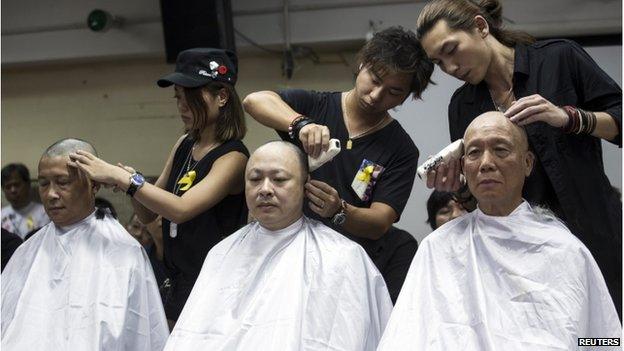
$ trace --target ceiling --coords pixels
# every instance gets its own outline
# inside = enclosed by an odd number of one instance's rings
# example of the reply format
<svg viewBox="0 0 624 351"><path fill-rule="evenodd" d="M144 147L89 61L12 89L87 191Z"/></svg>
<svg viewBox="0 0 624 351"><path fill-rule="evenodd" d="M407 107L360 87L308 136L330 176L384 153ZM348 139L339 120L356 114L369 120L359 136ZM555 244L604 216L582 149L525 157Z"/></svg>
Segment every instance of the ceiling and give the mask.
<svg viewBox="0 0 624 351"><path fill-rule="evenodd" d="M164 45L159 0L2 0L1 12L2 65L36 62L50 62L62 60L84 60L133 56L154 57L164 57ZM371 27L371 21L378 28L395 25L413 28L418 14L424 5L424 1L384 0L289 0L288 4L289 34L293 44L340 46L355 42L361 42ZM538 37L573 36L590 36L610 34L621 34L622 16L622 2L618 0L503 0L504 14L509 28L525 30ZM284 45L284 0L233 0L234 28L250 39L263 46L280 47ZM89 11L100 8L124 19L124 26L101 33L90 32L85 23ZM249 43L238 35L236 39L239 51L252 50Z"/></svg>

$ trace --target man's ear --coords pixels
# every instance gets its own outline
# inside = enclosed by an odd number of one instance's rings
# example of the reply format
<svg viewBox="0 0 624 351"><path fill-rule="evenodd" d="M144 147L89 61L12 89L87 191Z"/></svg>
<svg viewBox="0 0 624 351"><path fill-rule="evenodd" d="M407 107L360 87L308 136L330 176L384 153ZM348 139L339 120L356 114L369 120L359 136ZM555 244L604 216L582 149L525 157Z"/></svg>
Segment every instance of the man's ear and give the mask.
<svg viewBox="0 0 624 351"><path fill-rule="evenodd" d="M98 182L92 181L91 187L94 195L98 192L101 186L102 185Z"/></svg>
<svg viewBox="0 0 624 351"><path fill-rule="evenodd" d="M477 15L474 19L475 20L476 28L477 31L482 38L485 38L489 33L489 26L486 19L482 16L481 15Z"/></svg>
<svg viewBox="0 0 624 351"><path fill-rule="evenodd" d="M531 174L534 164L535 160L535 156L531 151L527 151L525 157L524 164L525 162L525 177L527 177Z"/></svg>

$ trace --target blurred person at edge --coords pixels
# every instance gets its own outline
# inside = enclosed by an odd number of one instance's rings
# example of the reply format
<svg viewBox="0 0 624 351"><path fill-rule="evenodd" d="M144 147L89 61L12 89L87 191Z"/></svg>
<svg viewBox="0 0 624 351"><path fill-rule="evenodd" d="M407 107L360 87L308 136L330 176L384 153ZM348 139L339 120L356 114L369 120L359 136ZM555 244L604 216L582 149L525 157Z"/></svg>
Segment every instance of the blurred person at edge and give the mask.
<svg viewBox="0 0 624 351"><path fill-rule="evenodd" d="M22 240L26 240L29 236L40 228L50 222L42 204L32 201L31 196L30 174L26 166L20 163L11 163L2 168L1 173L2 190L9 204L1 209L1 222L2 228L11 233L18 235Z"/></svg>

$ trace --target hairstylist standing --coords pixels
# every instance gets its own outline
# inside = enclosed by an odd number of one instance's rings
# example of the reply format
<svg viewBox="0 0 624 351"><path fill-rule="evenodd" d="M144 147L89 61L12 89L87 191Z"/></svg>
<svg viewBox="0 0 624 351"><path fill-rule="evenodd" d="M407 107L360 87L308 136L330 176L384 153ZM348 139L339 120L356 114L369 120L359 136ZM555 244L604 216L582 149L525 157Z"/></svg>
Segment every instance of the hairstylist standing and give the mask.
<svg viewBox="0 0 624 351"><path fill-rule="evenodd" d="M586 52L574 42L563 40L536 41L527 34L502 29L502 5L496 0L469 1L465 0L435 0L426 5L418 18L417 33L429 58L446 73L467 82L454 93L449 106L449 126L452 141L461 138L470 122L484 111L500 110L512 121L526 128L531 149L537 157L535 167L524 186L523 197L530 202L550 207L591 251L603 273L612 297L621 317L621 202L612 189L603 167L602 159L601 138L621 146L622 91L620 87L602 71ZM441 166L428 177L428 185L439 190L459 190L459 163L452 163ZM503 153L509 152L501 146L497 152Z"/></svg>

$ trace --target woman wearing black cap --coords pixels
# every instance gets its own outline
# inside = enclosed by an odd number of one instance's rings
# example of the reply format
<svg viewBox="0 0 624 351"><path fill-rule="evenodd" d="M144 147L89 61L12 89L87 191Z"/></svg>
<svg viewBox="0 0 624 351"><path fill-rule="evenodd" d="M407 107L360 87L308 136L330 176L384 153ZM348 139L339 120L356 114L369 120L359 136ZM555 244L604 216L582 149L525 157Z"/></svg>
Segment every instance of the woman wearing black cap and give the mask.
<svg viewBox="0 0 624 351"><path fill-rule="evenodd" d="M208 252L216 243L246 223L247 215L244 194L244 170L249 154L247 149L241 141L246 131L243 111L240 100L234 88L237 76L237 57L231 52L217 49L197 48L181 52L177 59L175 72L164 77L157 82L160 87L174 86L178 109L187 134L183 135L174 146L160 176L154 185L146 183L142 175L129 166L114 166L87 153L79 152L72 155L72 166L81 168L94 180L121 189L131 196L134 209L141 222L150 223L160 214L163 218L164 259L171 282L171 288L165 299L165 312L172 328L188 297Z"/></svg>

